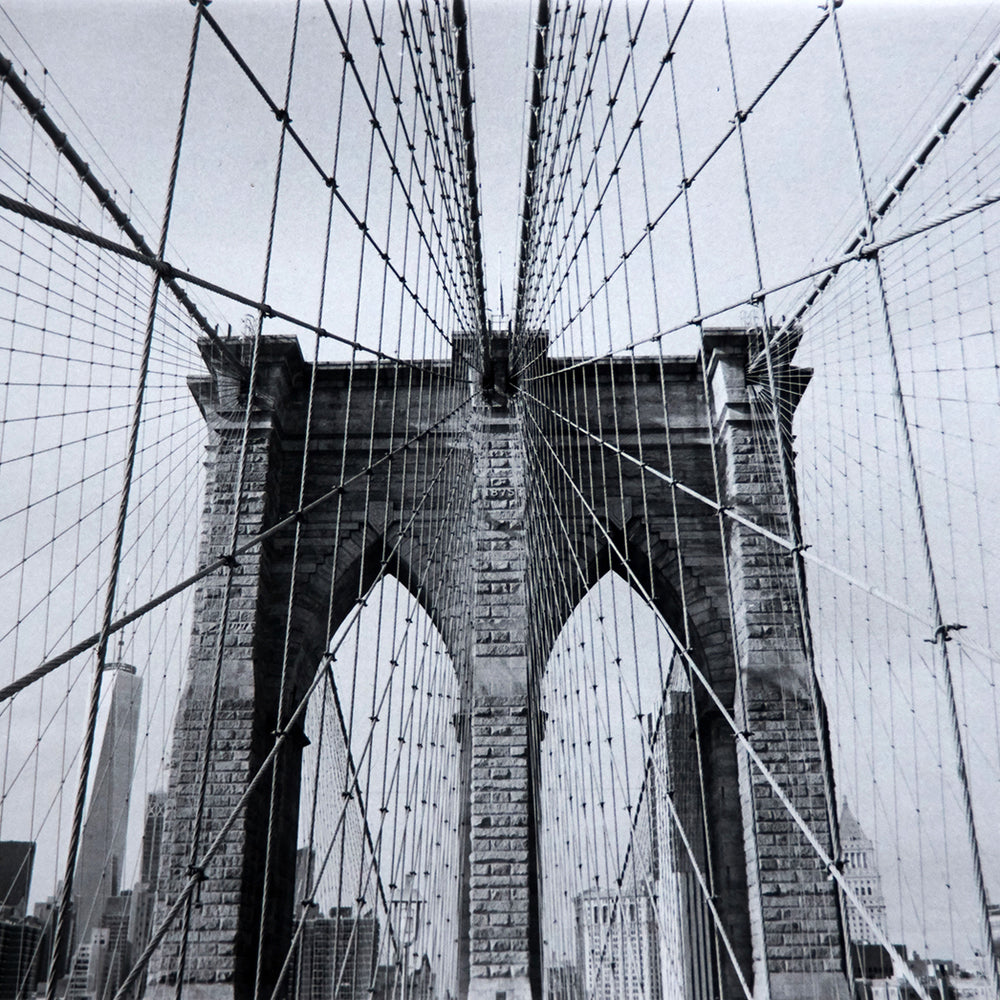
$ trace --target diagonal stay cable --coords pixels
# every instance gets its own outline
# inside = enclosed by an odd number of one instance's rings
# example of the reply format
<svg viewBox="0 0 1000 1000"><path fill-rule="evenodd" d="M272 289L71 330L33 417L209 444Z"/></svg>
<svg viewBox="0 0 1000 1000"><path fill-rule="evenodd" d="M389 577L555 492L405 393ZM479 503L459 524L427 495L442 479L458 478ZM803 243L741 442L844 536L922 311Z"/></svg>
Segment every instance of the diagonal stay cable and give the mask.
<svg viewBox="0 0 1000 1000"><path fill-rule="evenodd" d="M92 232L84 227L61 219L22 201L0 194L0 208L11 211L99 247L148 266L158 274L188 282L260 312L267 318L278 319L323 338L328 339L389 362L423 371L428 369L417 361L403 359L340 334L279 309L267 302L243 294L189 272L181 270L154 255L135 250ZM245 366L232 352L226 342L213 333L212 342L222 350L227 360L237 371L244 372ZM455 378L449 372L439 371L440 377Z"/></svg>
<svg viewBox="0 0 1000 1000"><path fill-rule="evenodd" d="M567 269L553 293L552 285L556 277L556 266L562 258L568 243L566 239L570 234L565 232L548 284L541 291L541 307L549 302L549 307L538 319L536 325L542 325L550 314L553 302L550 293L555 296L569 276L569 270L589 232L593 223L603 206L604 200L612 184L616 182L622 162L632 140L638 133L643 123L643 117L664 72L673 59L678 39L695 0L689 1L668 41L666 50L660 60L655 73L638 108L627 135L619 150L586 220L583 232L567 262ZM582 183L581 191L570 217L574 220L591 171L596 167L597 152L613 115L642 24L641 18L629 43L629 57L622 66L621 73L609 102L609 109L604 126L595 144L595 151L591 164ZM599 286L591 292L590 298L595 298L603 286ZM628 257L638 248L638 244L628 251ZM623 253L622 263L628 258ZM532 319L528 315L526 323ZM609 274L606 281L613 275Z"/></svg>
<svg viewBox="0 0 1000 1000"><path fill-rule="evenodd" d="M86 804L104 673L118 588L125 535L129 517L140 431L142 422L162 277L156 273L149 294L145 326L126 451L110 569L105 587L105 599L89 701L81 764L62 887L58 900L52 952L47 975L46 1000L55 1000L58 982L56 970L69 941L74 882L83 831L83 815ZM196 13L192 29L180 111L174 137L174 143L157 254L161 260L166 251L184 135L201 24L200 13Z"/></svg>
<svg viewBox="0 0 1000 1000"><path fill-rule="evenodd" d="M336 199L362 234L365 240L385 264L386 268L393 276L436 331L450 345L455 346L443 328L420 297L419 293L408 281L406 277L391 261L388 251L380 245L372 234L366 220L361 217L340 191L335 178L327 174L309 147L291 123L287 109L279 107L225 32L207 9L208 0L197 0L198 5L204 9L204 18L220 41L224 48L228 51L253 87L259 93L278 122L285 124L289 136L324 182L333 192Z"/></svg>
<svg viewBox="0 0 1000 1000"><path fill-rule="evenodd" d="M142 255L155 258L152 248L111 194L98 180L89 166L76 150L45 109L44 103L34 95L17 73L12 62L0 54L0 75L35 121L40 125L57 150L70 164L101 206ZM164 278L165 283L177 300L207 336L220 347L237 370L243 371L242 363L234 357L219 336L216 327L210 322L168 273Z"/></svg>
<svg viewBox="0 0 1000 1000"><path fill-rule="evenodd" d="M745 108L740 110L725 132L699 164L687 177L682 178L678 191L658 214L647 223L642 233L603 279L571 316L552 340L554 344L582 312L586 310L601 290L639 247L646 242L659 224L676 204L682 201L684 194L734 136L737 132L737 117L740 123L745 122L764 98L818 33L829 17L829 12L825 10L822 15ZM589 232L589 224L574 252L574 258ZM551 307L538 321L543 323L551 311ZM563 281L569 276L566 272Z"/></svg>
<svg viewBox="0 0 1000 1000"><path fill-rule="evenodd" d="M447 466L454 460L458 452L453 451L443 459L392 546L380 562L379 569L369 587L356 601L343 624L340 638L320 659L312 680L285 724L275 735L275 742L244 789L217 833L196 864L191 866L192 873L116 993L113 1000L126 1000L132 988L172 925L205 877L205 869L222 847L247 802L267 775L288 738L295 730L314 692L326 677L328 666L347 637L366 603L367 597L381 581L415 522L418 514Z"/></svg>
<svg viewBox="0 0 1000 1000"><path fill-rule="evenodd" d="M732 507L719 503L615 444L593 433L556 410L522 386L519 391L570 427L647 473L727 518L738 523L789 552L795 552L799 547L803 559L843 580L852 586L885 603L932 630L936 628L936 622L920 611L862 579L847 572L836 565L812 553L807 546L800 546L741 514ZM954 636L954 640L966 648L1000 663L1000 652L971 640Z"/></svg>
<svg viewBox="0 0 1000 1000"><path fill-rule="evenodd" d="M109 636L118 632L154 609L206 577L230 565L242 555L304 518L326 503L344 493L348 487L369 477L374 470L427 437L440 428L473 400L477 393L473 393L424 429L353 475L343 478L339 483L311 502L291 512L269 528L256 534L202 568L133 610L110 623L107 632ZM48 658L31 671L0 689L0 705L100 641L101 633L95 633L53 657Z"/></svg>
<svg viewBox="0 0 1000 1000"><path fill-rule="evenodd" d="M956 124L965 112L983 92L990 78L1000 65L1000 37L993 39L986 55L958 87L956 95L915 151L906 161L895 177L868 206L868 218L848 241L842 254L843 261L852 260L852 255L872 240L876 223L883 221L892 207L899 204L900 197L913 179L925 166L935 151L942 146ZM807 295L803 302L781 326L771 334L769 347L780 357L787 349L792 329L812 307L833 281L840 269L840 265L827 271L822 280Z"/></svg>
<svg viewBox="0 0 1000 1000"><path fill-rule="evenodd" d="M825 849L809 825L795 807L781 785L754 749L749 739L714 689L711 683L669 624L657 613L656 624L665 630L673 646L684 659L731 730L736 740L772 790L795 824L801 831L833 881L837 883L846 898L850 900L878 943L900 962L903 974L922 1000L930 1000L928 994L875 920L841 871L838 864ZM603 536L606 543L620 561L629 577L630 582L646 605L656 613L656 606L648 590L635 574L626 558L597 513L590 504L531 414L525 411L540 434L542 440L587 513Z"/></svg>
<svg viewBox="0 0 1000 1000"><path fill-rule="evenodd" d="M348 40L329 1L324 0L324 5L341 47L345 65L349 67L369 116L370 122L388 159L392 177L400 187L408 212L415 221L418 238L424 243L430 260L446 292L449 303L458 315L463 315L456 301L457 287L451 290L446 275L442 270L424 228L422 216L418 215L412 193L406 186L394 152L387 139L374 103L362 78ZM383 51L384 41L372 19L367 2L363 6L369 23L391 101L396 110L396 117L408 149L413 150L415 146L402 113L402 98L393 84ZM431 209L426 180L414 156L416 179L425 208ZM431 228L436 237L441 254L447 256L443 235L431 212ZM453 275L451 285L455 286Z"/></svg>
<svg viewBox="0 0 1000 1000"><path fill-rule="evenodd" d="M637 338L602 353L526 377L531 381L554 377L636 349L641 346L656 343L670 335L699 325L746 305L755 305L765 297L825 274L850 262L867 261L881 250L925 234L973 213L984 211L1000 202L1000 192L994 192L912 228L883 239L861 245L850 254L836 257L806 271L762 289L758 289L739 299L700 313L684 321L643 337ZM534 361L542 359L540 354Z"/></svg>
<svg viewBox="0 0 1000 1000"><path fill-rule="evenodd" d="M729 937L715 903L715 896L710 890L698 860L671 801L671 816L681 836L705 902L711 912L716 928L732 963L735 974L748 1000L752 1000L751 993L747 985ZM556 512L558 523L564 538L577 575L585 588L589 582L589 577L581 564L563 516L559 511L559 505L548 476L543 473L540 478L548 494L552 510ZM619 885L624 876L633 843L635 827L639 817L639 804L637 803L630 836L629 852L623 863L619 879ZM648 771L640 789L640 801L647 788ZM544 518L550 539L552 535L551 517ZM601 618L601 631L606 640L606 625ZM647 742L646 733L640 728L640 734L643 744ZM651 748L647 761L652 764ZM551 540L552 548L555 549L555 541ZM661 702L660 713L662 717L663 706ZM658 723L656 733L660 732Z"/></svg>

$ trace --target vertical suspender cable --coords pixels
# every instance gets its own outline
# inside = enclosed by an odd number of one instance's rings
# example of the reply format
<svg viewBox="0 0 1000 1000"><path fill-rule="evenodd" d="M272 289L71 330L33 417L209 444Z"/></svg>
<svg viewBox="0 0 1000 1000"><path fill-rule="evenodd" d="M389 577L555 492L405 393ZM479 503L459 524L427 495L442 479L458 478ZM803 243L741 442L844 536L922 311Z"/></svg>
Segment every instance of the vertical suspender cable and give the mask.
<svg viewBox="0 0 1000 1000"><path fill-rule="evenodd" d="M157 271L153 278L126 456L110 574L106 590L101 636L97 648L97 660L91 691L81 765L62 891L58 903L55 934L46 990L46 1000L54 1000L58 981L57 970L60 955L66 947L74 877L81 837L87 787L95 739L102 681L114 608L140 428L162 275ZM185 80L165 203L157 260L164 260L191 87L202 9L198 5L191 36Z"/></svg>
<svg viewBox="0 0 1000 1000"><path fill-rule="evenodd" d="M880 255L876 250L871 258L875 271L892 380L892 392L904 447L927 576L932 614L935 625L934 643L939 647L950 718L973 870L994 995L1000 996L1000 957L993 946L989 915L989 904L976 825L948 646L950 626L944 622L930 542L926 514L916 461L908 411L905 402ZM860 184L869 226L867 234L870 241L877 217L868 189L836 5L831 4L831 13Z"/></svg>

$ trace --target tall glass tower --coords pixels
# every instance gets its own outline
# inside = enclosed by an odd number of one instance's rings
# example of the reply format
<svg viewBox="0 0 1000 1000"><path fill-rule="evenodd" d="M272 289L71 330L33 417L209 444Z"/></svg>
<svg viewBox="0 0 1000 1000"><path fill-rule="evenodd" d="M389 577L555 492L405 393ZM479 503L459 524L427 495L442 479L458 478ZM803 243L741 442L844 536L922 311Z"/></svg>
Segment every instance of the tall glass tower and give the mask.
<svg viewBox="0 0 1000 1000"><path fill-rule="evenodd" d="M129 806L137 743L142 680L132 665L111 662L105 667L110 683L110 709L90 793L90 803L84 827L74 880L74 895L76 903L76 943L87 942L93 929L100 926L108 897L118 894L125 856Z"/></svg>

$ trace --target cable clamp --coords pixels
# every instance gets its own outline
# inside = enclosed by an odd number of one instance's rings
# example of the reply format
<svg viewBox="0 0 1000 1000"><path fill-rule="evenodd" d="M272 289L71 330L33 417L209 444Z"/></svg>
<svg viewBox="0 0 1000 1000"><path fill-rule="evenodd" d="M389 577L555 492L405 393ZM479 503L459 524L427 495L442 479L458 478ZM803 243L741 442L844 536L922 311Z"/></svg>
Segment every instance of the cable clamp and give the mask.
<svg viewBox="0 0 1000 1000"><path fill-rule="evenodd" d="M288 124L291 122L287 108L275 108L274 113L275 117L278 122L282 122Z"/></svg>
<svg viewBox="0 0 1000 1000"><path fill-rule="evenodd" d="M302 507L291 512L291 515L297 524L301 525L302 524L308 523L308 517Z"/></svg>
<svg viewBox="0 0 1000 1000"><path fill-rule="evenodd" d="M859 260L867 261L875 259L877 256L879 251L877 246L871 242L867 244L864 244L857 250L856 255Z"/></svg>
<svg viewBox="0 0 1000 1000"><path fill-rule="evenodd" d="M762 304L765 298L766 294L763 289L759 289L749 295L748 302L749 304L754 306Z"/></svg>
<svg viewBox="0 0 1000 1000"><path fill-rule="evenodd" d="M941 624L935 630L933 638L924 640L926 643L933 644L943 643L951 641L951 637L949 633L953 631L964 630L967 626L956 622L951 624Z"/></svg>
<svg viewBox="0 0 1000 1000"><path fill-rule="evenodd" d="M736 110L734 119L735 123L741 124L745 122L749 116L749 111L741 109Z"/></svg>
<svg viewBox="0 0 1000 1000"><path fill-rule="evenodd" d="M812 547L811 544L805 543L799 543L791 547L791 552L795 554L801 554Z"/></svg>
<svg viewBox="0 0 1000 1000"><path fill-rule="evenodd" d="M230 569L236 569L240 565L234 553L226 553L220 557L224 565Z"/></svg>
<svg viewBox="0 0 1000 1000"><path fill-rule="evenodd" d="M207 880L207 876L204 867L192 864L189 864L186 869L186 875L190 878L194 879L199 883Z"/></svg>
<svg viewBox="0 0 1000 1000"><path fill-rule="evenodd" d="M161 259L156 261L154 268L163 280L170 280L175 274L174 268L168 263Z"/></svg>
<svg viewBox="0 0 1000 1000"><path fill-rule="evenodd" d="M682 190L686 190L690 188L693 182L692 178L685 177L680 181L680 186Z"/></svg>
<svg viewBox="0 0 1000 1000"><path fill-rule="evenodd" d="M754 733L750 730L743 730L734 732L734 738L741 738L747 742L749 742L752 740Z"/></svg>

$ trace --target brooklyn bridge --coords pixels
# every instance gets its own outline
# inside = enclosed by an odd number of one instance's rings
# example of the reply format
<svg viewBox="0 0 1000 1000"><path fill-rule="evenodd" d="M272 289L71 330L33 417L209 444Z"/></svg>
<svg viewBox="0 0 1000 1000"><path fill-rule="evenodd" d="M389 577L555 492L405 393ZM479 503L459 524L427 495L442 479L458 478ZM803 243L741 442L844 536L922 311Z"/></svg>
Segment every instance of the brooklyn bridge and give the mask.
<svg viewBox="0 0 1000 1000"><path fill-rule="evenodd" d="M1000 999L1000 655L991 608L1000 601L1000 351L996 331L1000 292L1000 11L995 4L886 6L857 0L791 5L685 0L638 3L315 0L54 4L11 0L0 12L0 739L0 1000L867 1000Z"/></svg>

